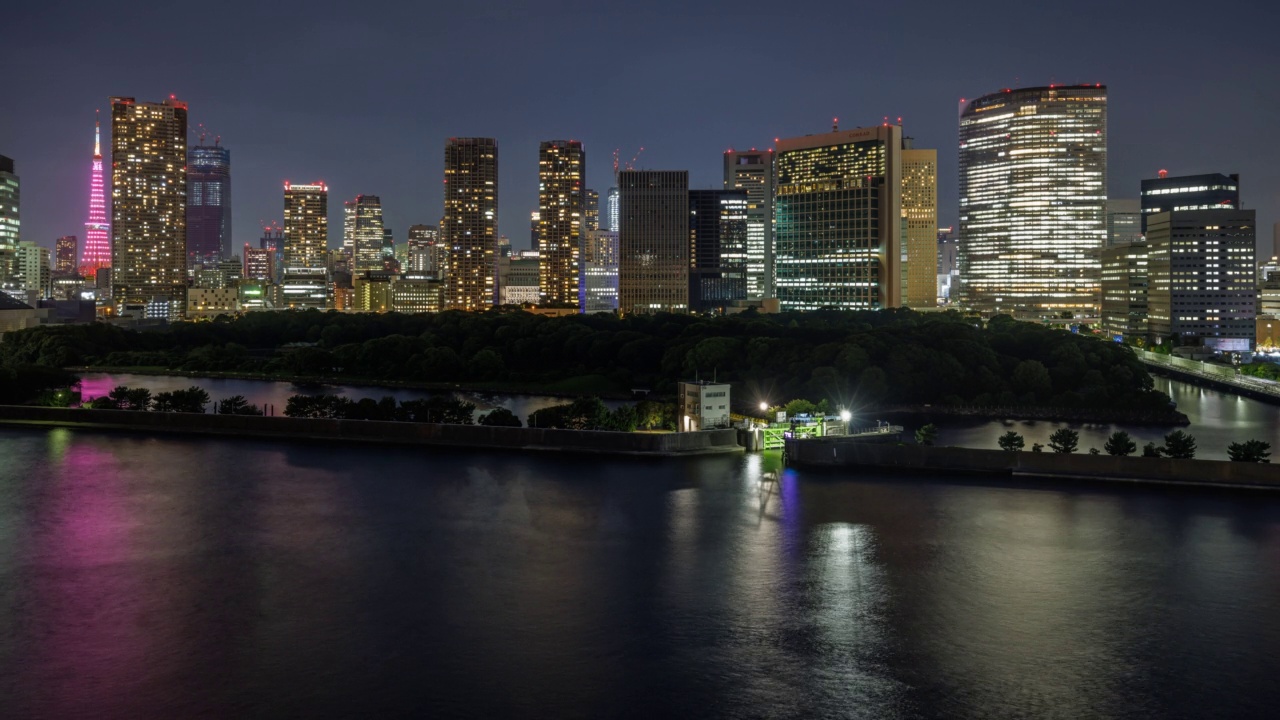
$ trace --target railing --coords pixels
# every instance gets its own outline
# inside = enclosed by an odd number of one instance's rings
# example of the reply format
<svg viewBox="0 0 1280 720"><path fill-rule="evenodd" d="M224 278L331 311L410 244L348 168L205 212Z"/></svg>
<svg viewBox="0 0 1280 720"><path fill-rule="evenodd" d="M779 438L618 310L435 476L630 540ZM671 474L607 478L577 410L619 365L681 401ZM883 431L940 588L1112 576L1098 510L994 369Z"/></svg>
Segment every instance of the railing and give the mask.
<svg viewBox="0 0 1280 720"><path fill-rule="evenodd" d="M1159 354L1135 348L1135 353L1140 360L1149 365L1168 368L1206 379L1221 382L1254 391L1280 397L1280 384L1272 381L1240 374L1237 368L1207 363L1180 357Z"/></svg>

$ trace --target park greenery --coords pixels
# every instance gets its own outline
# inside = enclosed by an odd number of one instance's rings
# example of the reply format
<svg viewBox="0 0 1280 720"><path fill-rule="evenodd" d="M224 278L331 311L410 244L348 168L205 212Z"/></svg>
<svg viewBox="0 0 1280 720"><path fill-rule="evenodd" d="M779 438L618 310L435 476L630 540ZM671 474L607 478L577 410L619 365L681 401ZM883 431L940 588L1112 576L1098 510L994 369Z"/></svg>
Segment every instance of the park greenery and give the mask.
<svg viewBox="0 0 1280 720"><path fill-rule="evenodd" d="M985 323L955 312L919 313L903 309L876 312L822 312L763 315L751 311L723 318L665 314L621 318L602 314L551 318L517 311L461 312L415 315L299 311L249 314L202 323L177 322L165 331L136 331L105 324L45 326L9 333L0 347L0 365L57 368L92 366L268 377L454 384L543 390L558 388L577 394L622 394L639 387L670 397L678 380L710 377L734 383L738 410L800 398L838 408L858 409L924 405L1011 409L1021 407L1060 408L1168 419L1168 397L1153 389L1152 379L1128 348L1001 315Z"/></svg>
<svg viewBox="0 0 1280 720"><path fill-rule="evenodd" d="M91 409L194 413L205 413L205 407L210 401L210 397L205 389L195 386L184 389L160 392L153 395L148 388L132 388L125 386L117 386L104 396L87 401L84 406Z"/></svg>

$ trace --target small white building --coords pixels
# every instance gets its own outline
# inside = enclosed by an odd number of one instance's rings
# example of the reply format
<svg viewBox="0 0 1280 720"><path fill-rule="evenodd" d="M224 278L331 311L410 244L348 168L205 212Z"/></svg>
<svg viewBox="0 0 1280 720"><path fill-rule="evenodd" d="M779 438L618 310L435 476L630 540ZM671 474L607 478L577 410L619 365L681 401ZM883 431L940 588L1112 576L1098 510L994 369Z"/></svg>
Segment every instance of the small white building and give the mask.
<svg viewBox="0 0 1280 720"><path fill-rule="evenodd" d="M705 381L679 382L678 387L678 410L677 417L678 431L687 432L730 427L730 384Z"/></svg>

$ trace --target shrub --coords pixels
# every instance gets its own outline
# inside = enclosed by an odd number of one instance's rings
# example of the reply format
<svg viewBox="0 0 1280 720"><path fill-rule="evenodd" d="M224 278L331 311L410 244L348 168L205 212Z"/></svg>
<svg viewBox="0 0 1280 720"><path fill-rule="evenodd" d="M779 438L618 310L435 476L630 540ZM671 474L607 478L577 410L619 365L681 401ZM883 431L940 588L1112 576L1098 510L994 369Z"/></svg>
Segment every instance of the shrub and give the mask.
<svg viewBox="0 0 1280 720"><path fill-rule="evenodd" d="M487 413L479 418L478 424L485 426L510 427L522 427L520 419L510 410L504 407L498 407Z"/></svg>
<svg viewBox="0 0 1280 720"><path fill-rule="evenodd" d="M932 446L935 442L937 438L937 429L934 424L930 423L918 429L915 434L915 439L918 444L928 446Z"/></svg>

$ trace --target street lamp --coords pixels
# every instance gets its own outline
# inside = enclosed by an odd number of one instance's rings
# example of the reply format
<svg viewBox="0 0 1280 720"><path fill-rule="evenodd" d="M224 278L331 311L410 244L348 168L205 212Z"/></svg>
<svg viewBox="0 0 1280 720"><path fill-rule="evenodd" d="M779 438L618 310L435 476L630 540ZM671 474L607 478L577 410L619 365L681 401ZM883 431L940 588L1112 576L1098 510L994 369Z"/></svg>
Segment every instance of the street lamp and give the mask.
<svg viewBox="0 0 1280 720"><path fill-rule="evenodd" d="M843 422L847 423L851 421L852 416L850 411L846 410L842 410L840 413L840 418Z"/></svg>
<svg viewBox="0 0 1280 720"><path fill-rule="evenodd" d="M759 406L760 410L763 412L767 411L769 407L768 403L764 401L762 401Z"/></svg>

